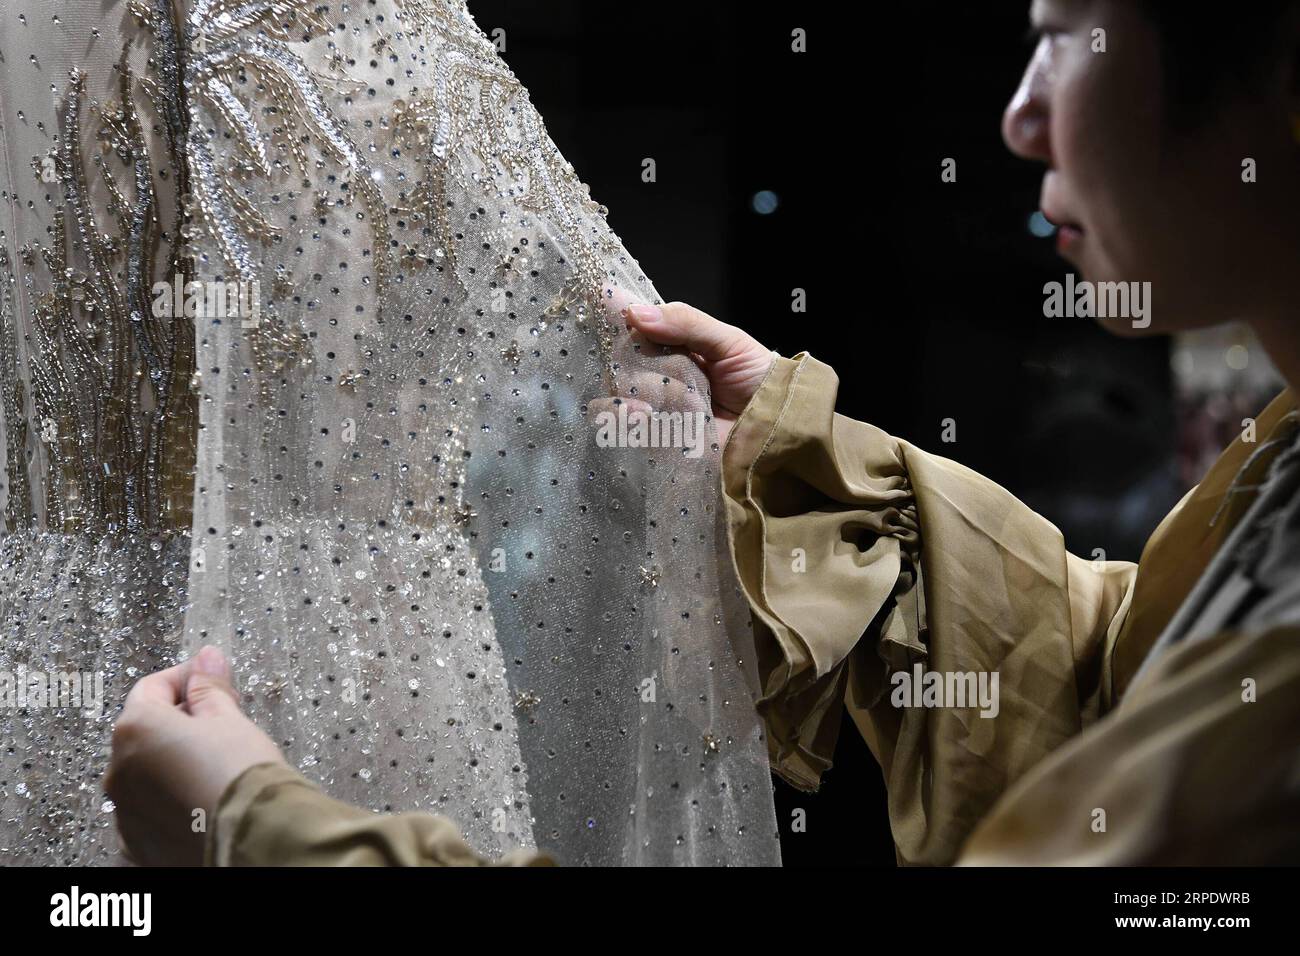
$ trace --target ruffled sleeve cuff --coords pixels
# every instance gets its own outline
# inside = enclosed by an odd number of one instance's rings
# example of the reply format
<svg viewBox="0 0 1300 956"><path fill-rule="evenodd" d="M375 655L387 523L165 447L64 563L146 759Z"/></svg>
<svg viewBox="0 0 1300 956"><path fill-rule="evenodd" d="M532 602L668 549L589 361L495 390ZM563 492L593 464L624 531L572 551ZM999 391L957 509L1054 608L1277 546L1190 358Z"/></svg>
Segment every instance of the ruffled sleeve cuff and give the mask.
<svg viewBox="0 0 1300 956"><path fill-rule="evenodd" d="M889 661L898 666L925 656L923 590L919 585L919 541L916 508L899 442L877 428L834 414L839 379L830 367L803 353L791 359L776 356L765 380L733 428L723 454L723 488L733 558L739 580L754 613L761 693L758 705L767 725L772 769L794 786L813 791L832 762L848 677L846 661L869 629L873 649L854 681L865 679L867 707L885 690Z"/></svg>

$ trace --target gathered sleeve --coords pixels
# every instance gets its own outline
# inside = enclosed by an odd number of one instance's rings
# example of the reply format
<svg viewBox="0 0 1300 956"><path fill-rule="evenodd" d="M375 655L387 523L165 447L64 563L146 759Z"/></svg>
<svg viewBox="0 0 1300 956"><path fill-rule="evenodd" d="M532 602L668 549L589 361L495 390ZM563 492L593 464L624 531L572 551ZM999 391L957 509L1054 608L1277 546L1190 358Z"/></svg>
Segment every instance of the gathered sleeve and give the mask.
<svg viewBox="0 0 1300 956"><path fill-rule="evenodd" d="M845 707L882 766L889 795L890 820L901 863L950 864L967 836L1002 793L1040 760L1095 719L1103 708L1105 661L1129 606L1136 566L1126 562L1086 561L1066 552L1060 532L996 484L947 459L928 454L867 424L834 413L839 378L829 366L805 354L775 359L767 378L734 427L724 450L723 489L735 569L753 611L761 686L759 708L767 724L771 765L788 783L815 790L830 763ZM982 673L988 705L926 707L906 684L926 682L928 673L972 691Z"/></svg>
<svg viewBox="0 0 1300 956"><path fill-rule="evenodd" d="M379 815L330 798L285 764L266 763L249 768L226 789L208 835L207 860L213 866L552 866L551 859L530 849L516 849L494 864L474 852L463 839L455 823L445 816L415 812Z"/></svg>

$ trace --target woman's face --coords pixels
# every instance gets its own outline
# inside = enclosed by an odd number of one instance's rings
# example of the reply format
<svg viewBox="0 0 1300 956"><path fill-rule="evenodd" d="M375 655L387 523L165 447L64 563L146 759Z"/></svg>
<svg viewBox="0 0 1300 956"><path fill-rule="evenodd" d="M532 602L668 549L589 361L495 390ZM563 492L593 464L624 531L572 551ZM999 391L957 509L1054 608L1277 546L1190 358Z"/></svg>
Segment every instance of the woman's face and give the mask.
<svg viewBox="0 0 1300 956"><path fill-rule="evenodd" d="M1257 273L1268 266L1273 228L1292 229L1295 146L1289 134L1289 103L1283 76L1262 84L1258 93L1197 120L1191 131L1173 131L1167 120L1160 36L1135 3L1122 0L1034 0L1029 17L1041 36L1023 78L1003 117L1003 136L1014 154L1047 164L1040 200L1041 211L1058 227L1058 249L1075 268L1077 279L1099 282L1150 283L1149 327L1128 318L1109 318L1102 323L1121 335L1192 328L1250 316L1262 291ZM1258 182L1243 183L1243 161L1254 159Z"/></svg>

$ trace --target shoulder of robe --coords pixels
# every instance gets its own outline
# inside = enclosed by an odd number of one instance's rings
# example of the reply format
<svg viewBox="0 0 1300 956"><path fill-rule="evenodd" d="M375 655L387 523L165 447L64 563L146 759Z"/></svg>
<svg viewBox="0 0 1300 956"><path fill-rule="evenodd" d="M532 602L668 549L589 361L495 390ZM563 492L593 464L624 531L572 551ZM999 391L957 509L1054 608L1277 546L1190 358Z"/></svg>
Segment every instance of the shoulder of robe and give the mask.
<svg viewBox="0 0 1300 956"><path fill-rule="evenodd" d="M1267 458L1251 464L1251 456L1283 427L1292 427L1297 413L1296 397L1289 388L1276 397L1255 420L1253 430L1244 429L1223 452L1200 483L1175 506L1151 535L1140 558L1132 605L1112 650L1109 663L1116 700L1121 697L1150 649L1229 534L1247 510L1253 498L1247 494L1236 495L1225 505L1223 500L1242 471L1250 462L1246 480L1264 475L1269 465Z"/></svg>

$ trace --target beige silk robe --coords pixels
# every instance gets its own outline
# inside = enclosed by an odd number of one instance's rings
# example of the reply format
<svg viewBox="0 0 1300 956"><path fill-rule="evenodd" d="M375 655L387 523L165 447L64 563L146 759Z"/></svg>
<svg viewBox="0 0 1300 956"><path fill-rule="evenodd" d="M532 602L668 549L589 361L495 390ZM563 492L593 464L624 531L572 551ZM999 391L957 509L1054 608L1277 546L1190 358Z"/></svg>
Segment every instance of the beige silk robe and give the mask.
<svg viewBox="0 0 1300 956"><path fill-rule="evenodd" d="M1085 560L1066 552L1060 531L994 483L953 462L834 412L839 379L829 366L805 354L775 359L766 380L738 421L724 451L723 488L737 573L753 611L772 768L795 787L815 790L831 761L844 707L883 768L898 859L903 864L1156 864L1286 862L1300 857L1300 632L1292 625L1175 644L1134 680L1148 651L1247 508L1271 461L1263 446L1297 426L1294 398L1286 391L1257 419L1255 443L1238 439L1153 532L1139 563ZM287 768L263 766L248 772L227 791L208 847L217 864L479 864L449 820L422 815L378 816L329 800ZM892 675L920 664L925 671L999 674L997 714L982 718L979 706L899 707L891 703ZM546 857L521 850L502 863L546 863Z"/></svg>

